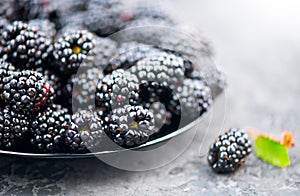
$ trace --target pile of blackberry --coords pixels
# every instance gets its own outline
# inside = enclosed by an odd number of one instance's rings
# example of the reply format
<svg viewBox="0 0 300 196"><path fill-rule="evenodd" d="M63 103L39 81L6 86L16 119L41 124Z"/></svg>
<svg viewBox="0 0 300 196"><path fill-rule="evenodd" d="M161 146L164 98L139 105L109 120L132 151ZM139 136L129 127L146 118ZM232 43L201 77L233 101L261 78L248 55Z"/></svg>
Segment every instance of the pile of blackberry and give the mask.
<svg viewBox="0 0 300 196"><path fill-rule="evenodd" d="M156 138L166 135L184 126L198 118L208 111L213 102L215 89L212 89L224 79L218 74L213 74L212 81L208 84L191 57L201 50L208 53L208 47L194 43L191 45L183 39L159 33L144 33L140 31L126 33L128 28L139 26L155 25L178 26L177 20L165 8L149 4L137 4L129 8L119 0L87 0L81 1L41 0L14 0L0 2L0 150L41 153L86 153L99 150L110 140L119 147L128 148L136 147Z"/></svg>

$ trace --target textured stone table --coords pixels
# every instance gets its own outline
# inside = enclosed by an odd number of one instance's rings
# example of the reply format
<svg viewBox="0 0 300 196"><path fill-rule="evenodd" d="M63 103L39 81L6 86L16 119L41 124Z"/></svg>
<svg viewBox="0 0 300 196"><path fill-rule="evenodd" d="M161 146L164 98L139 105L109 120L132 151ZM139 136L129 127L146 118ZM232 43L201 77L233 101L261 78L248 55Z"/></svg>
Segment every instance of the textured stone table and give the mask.
<svg viewBox="0 0 300 196"><path fill-rule="evenodd" d="M202 149L200 150L203 133L199 131L192 144L187 151L171 163L161 168L145 172L134 172L119 170L104 164L97 159L77 160L35 160L19 158L8 158L0 157L0 195L29 195L33 194L48 195L170 195L236 195L299 195L300 185L300 136L299 132L300 106L299 52L300 46L300 17L298 13L299 3L295 1L270 1L248 0L244 1L232 0L224 1L190 0L182 1L177 0L171 6L183 19L205 30L206 34L213 40L216 56L216 60L227 73L229 86L226 92L226 117L223 125L221 120L212 123ZM276 168L263 162L251 155L245 166L237 173L230 175L215 175L207 165L206 157L202 156L210 142L222 128L247 126L255 127L279 135L281 129L289 129L295 131L296 147L290 150L292 165L283 169ZM206 126L208 122L204 122L202 126ZM218 115L218 108L214 114ZM219 106L223 103L220 99Z"/></svg>

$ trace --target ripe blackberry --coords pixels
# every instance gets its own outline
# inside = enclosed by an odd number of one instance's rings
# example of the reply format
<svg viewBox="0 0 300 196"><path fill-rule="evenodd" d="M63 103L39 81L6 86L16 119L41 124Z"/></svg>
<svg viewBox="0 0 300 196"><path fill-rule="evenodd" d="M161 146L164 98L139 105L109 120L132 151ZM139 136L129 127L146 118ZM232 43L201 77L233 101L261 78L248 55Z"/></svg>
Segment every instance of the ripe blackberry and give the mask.
<svg viewBox="0 0 300 196"><path fill-rule="evenodd" d="M4 109L0 109L0 147L5 148L10 148L14 147L15 141L18 139L22 138L23 136L29 132L29 124L30 120L27 116L22 113L19 113L12 110L10 106L5 106L5 108Z"/></svg>
<svg viewBox="0 0 300 196"><path fill-rule="evenodd" d="M160 52L160 51L150 46L144 44L140 44L136 42L129 42L121 44L116 53L111 59L111 60L107 66L105 67L104 72L106 74L111 73L113 70L118 69L127 69L134 65L137 61L141 59L146 57L150 57Z"/></svg>
<svg viewBox="0 0 300 196"><path fill-rule="evenodd" d="M150 81L152 82L156 82L169 88L172 90L174 90L181 85L184 78L184 62L182 58L173 54L165 53L166 52L161 52L157 54L149 57L150 58L145 58L137 62L136 66L131 67L130 72L136 75L141 82L145 81L146 82Z"/></svg>
<svg viewBox="0 0 300 196"><path fill-rule="evenodd" d="M51 41L44 33L40 31L35 27L22 22L16 21L6 27L0 37L0 44L3 49L4 55L7 61L12 63L16 68L23 69L35 68L43 66L48 63L49 56L52 52L53 48Z"/></svg>
<svg viewBox="0 0 300 196"><path fill-rule="evenodd" d="M105 123L108 125L108 129L105 130L108 136L117 144L124 147L132 147L140 145L148 141L150 135L152 135L154 130L154 119L153 114L146 109L140 106L131 106L127 105L127 106L114 109L111 114L105 118Z"/></svg>
<svg viewBox="0 0 300 196"><path fill-rule="evenodd" d="M134 105L137 99L138 95L138 88L139 90L138 80L136 76L122 69L119 69L112 72L111 74L106 76L97 83L96 96L96 105L101 111L106 112L111 111L116 108L122 107L129 104Z"/></svg>
<svg viewBox="0 0 300 196"><path fill-rule="evenodd" d="M40 73L33 71L26 70L19 72L13 72L13 74L3 79L3 87L1 95L1 99L5 101L6 103L11 105L13 110L17 111L36 112L40 110L53 102L54 96L54 91L52 87L45 81L44 77Z"/></svg>
<svg viewBox="0 0 300 196"><path fill-rule="evenodd" d="M68 81L66 87L65 85L65 89L67 96L70 100L70 104L72 104L73 112L82 110L93 109L93 108L95 104L95 96L96 88L99 78L103 78L102 72L97 68L92 68L85 70L80 70L83 72L72 76L71 77Z"/></svg>
<svg viewBox="0 0 300 196"><path fill-rule="evenodd" d="M247 134L241 129L231 129L222 135L218 136L217 140L213 143L209 150L208 157L207 157L209 165L210 165L214 172L219 173L230 173L236 171L240 166L244 164L246 159L251 152L252 151L251 147L251 143L249 139Z"/></svg>
<svg viewBox="0 0 300 196"><path fill-rule="evenodd" d="M51 22L47 19L36 19L34 20L30 20L28 23L29 26L34 26L36 27L41 31L45 33L47 33L48 37L53 38L56 34L55 24Z"/></svg>
<svg viewBox="0 0 300 196"><path fill-rule="evenodd" d="M102 124L102 120L98 118L98 116L94 113L86 110L82 110L74 114L68 127L67 135L65 142L70 150L74 152L85 152L88 150L92 150L96 148L99 148L103 140L104 136L104 134Z"/></svg>
<svg viewBox="0 0 300 196"><path fill-rule="evenodd" d="M183 125L184 125L191 122L206 112L207 112L213 101L211 91L209 87L202 81L201 80L197 80L185 79L182 86L181 86L176 89L176 93L179 97L181 110L181 118Z"/></svg>
<svg viewBox="0 0 300 196"><path fill-rule="evenodd" d="M70 116L67 109L63 108L59 105L52 105L44 111L39 112L32 122L31 121L30 128L32 133L32 137L30 141L33 146L40 152L61 152L65 150L64 142L67 126L70 120Z"/></svg>
<svg viewBox="0 0 300 196"><path fill-rule="evenodd" d="M93 34L92 34L87 31L78 31L70 33L66 33L63 37L59 38L57 42L55 43L54 56L55 60L56 60L60 70L65 71L68 73L72 72L70 73L76 72L83 60L86 59L89 52L94 46L94 44L92 40Z"/></svg>

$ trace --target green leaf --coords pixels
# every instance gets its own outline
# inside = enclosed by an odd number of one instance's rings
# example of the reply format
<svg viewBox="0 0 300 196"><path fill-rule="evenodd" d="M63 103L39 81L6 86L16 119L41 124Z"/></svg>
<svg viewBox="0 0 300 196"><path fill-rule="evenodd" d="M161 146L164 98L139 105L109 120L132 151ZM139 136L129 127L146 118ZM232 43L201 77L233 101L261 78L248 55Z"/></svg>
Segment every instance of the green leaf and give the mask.
<svg viewBox="0 0 300 196"><path fill-rule="evenodd" d="M284 167L290 165L290 161L286 146L285 146L279 142L265 136L258 136L255 141L255 144L256 156L269 163L275 166L282 167Z"/></svg>

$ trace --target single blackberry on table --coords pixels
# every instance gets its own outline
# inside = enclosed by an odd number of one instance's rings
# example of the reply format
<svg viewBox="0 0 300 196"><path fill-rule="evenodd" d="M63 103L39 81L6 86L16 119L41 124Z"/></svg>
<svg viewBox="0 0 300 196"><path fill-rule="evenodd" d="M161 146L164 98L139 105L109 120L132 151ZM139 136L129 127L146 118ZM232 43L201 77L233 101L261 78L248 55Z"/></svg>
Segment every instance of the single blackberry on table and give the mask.
<svg viewBox="0 0 300 196"><path fill-rule="evenodd" d="M53 38L56 34L55 24L50 21L47 19L36 19L34 20L30 20L28 23L29 26L34 26L36 27L41 31L45 33L47 33L48 37Z"/></svg>
<svg viewBox="0 0 300 196"><path fill-rule="evenodd" d="M103 124L102 120L94 113L86 110L82 110L72 115L71 121L68 127L68 130L66 136L65 142L70 150L73 152L87 152L88 150L92 150L101 147L102 142L104 137L105 132L104 134L102 123Z"/></svg>
<svg viewBox="0 0 300 196"><path fill-rule="evenodd" d="M16 68L21 69L28 69L40 67L45 65L49 63L49 57L52 52L53 48L51 41L44 33L40 31L35 27L19 21L15 21L4 29L0 37L0 44L3 49L3 54L8 62L11 62Z"/></svg>
<svg viewBox="0 0 300 196"><path fill-rule="evenodd" d="M133 66L139 60L143 58L150 57L154 56L155 55L160 52L160 51L156 49L151 46L146 45L135 42L128 42L126 43L122 43L118 49L116 53L111 59L111 60L105 68L104 71L105 74L111 73L113 70L120 69L127 69Z"/></svg>
<svg viewBox="0 0 300 196"><path fill-rule="evenodd" d="M13 111L9 105L2 108L0 110L0 147L5 148L10 148L14 147L16 139L21 139L29 132L29 128L30 118L25 115L22 113L17 112Z"/></svg>
<svg viewBox="0 0 300 196"><path fill-rule="evenodd" d="M116 108L122 107L126 105L134 105L138 97L138 93L139 87L138 80L136 76L122 69L119 69L114 71L109 75L106 76L97 83L96 93L96 97L95 102L98 109L104 112L109 112Z"/></svg>
<svg viewBox="0 0 300 196"><path fill-rule="evenodd" d="M72 76L71 77L68 81L65 87L66 94L69 99L70 104L72 104L73 112L82 110L93 109L93 108L95 104L95 96L96 88L99 78L103 78L103 75L101 71L97 68L94 67L86 70L80 70L83 72Z"/></svg>
<svg viewBox="0 0 300 196"><path fill-rule="evenodd" d="M7 104L11 105L12 109L16 111L36 112L40 110L48 105L52 104L54 97L54 91L52 87L45 80L42 74L34 71L25 70L20 72L14 72L9 76L4 78L3 81L1 92L1 99Z"/></svg>
<svg viewBox="0 0 300 196"><path fill-rule="evenodd" d="M53 104L45 110L38 113L30 124L30 128L32 134L30 142L35 147L37 151L44 152L61 152L67 150L64 142L69 121L70 121L70 116L67 109L63 108L59 105Z"/></svg>
<svg viewBox="0 0 300 196"><path fill-rule="evenodd" d="M127 106L114 109L110 115L106 116L104 122L107 126L106 132L109 137L117 144L124 147L132 147L140 145L148 141L149 137L153 134L154 130L154 119L153 115L149 110L144 108L141 106L133 106L127 105Z"/></svg>
<svg viewBox="0 0 300 196"><path fill-rule="evenodd" d="M236 171L240 166L244 164L246 159L251 152L252 151L251 146L251 142L248 137L247 133L246 133L241 129L231 129L218 137L217 140L213 143L209 150L207 159L210 166L214 172L219 173L230 173Z"/></svg>

